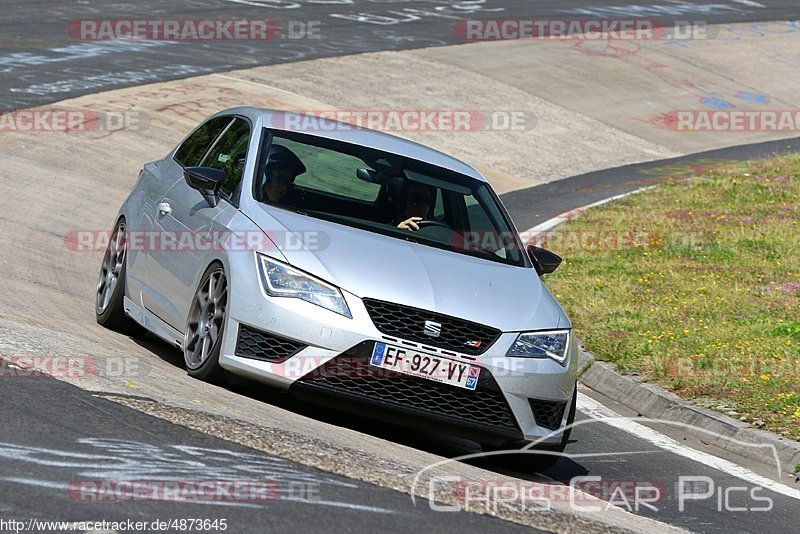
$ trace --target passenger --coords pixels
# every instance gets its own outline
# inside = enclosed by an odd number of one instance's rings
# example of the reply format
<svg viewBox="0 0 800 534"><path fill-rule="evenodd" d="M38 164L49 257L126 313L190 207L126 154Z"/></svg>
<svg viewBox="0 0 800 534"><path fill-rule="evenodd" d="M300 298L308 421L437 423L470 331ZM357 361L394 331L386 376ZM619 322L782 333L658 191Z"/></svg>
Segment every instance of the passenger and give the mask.
<svg viewBox="0 0 800 534"><path fill-rule="evenodd" d="M282 202L291 191L294 185L295 179L298 175L303 174L307 169L300 159L290 149L277 145L271 148L265 171L266 181L262 189L265 200L274 204Z"/></svg>

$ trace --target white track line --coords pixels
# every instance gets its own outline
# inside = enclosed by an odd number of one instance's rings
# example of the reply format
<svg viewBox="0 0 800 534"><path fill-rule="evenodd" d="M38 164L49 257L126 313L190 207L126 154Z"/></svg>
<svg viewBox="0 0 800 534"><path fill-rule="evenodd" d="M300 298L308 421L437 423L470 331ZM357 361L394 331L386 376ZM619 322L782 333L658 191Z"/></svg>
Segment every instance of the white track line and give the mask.
<svg viewBox="0 0 800 534"><path fill-rule="evenodd" d="M211 76L215 77L243 83L253 85L288 94L296 97L308 99L308 97L304 97L297 93L270 85L263 83L246 79L240 78L217 73L213 73Z"/></svg>
<svg viewBox="0 0 800 534"><path fill-rule="evenodd" d="M631 195L655 188L657 186L649 186L638 189L617 195L568 211L550 219L521 233L523 242L529 241L525 237L536 237L537 234L546 232L554 228L559 225L577 217L581 213L591 208L599 206L625 197Z"/></svg>
<svg viewBox="0 0 800 534"><path fill-rule="evenodd" d="M732 462L707 453L684 446L671 438L646 426L624 417L597 401L585 395L578 395L578 410L592 418L633 435L656 446L674 454L708 466L732 476L770 490L776 493L800 500L800 490L791 487L763 476ZM548 220L520 234L524 242L540 233L546 232L567 221L576 217L585 210L637 193L653 188L657 186L650 186L613 196L569 211Z"/></svg>
<svg viewBox="0 0 800 534"><path fill-rule="evenodd" d="M758 2L757 2L750 0L730 0L730 1L735 3L752 7L762 8L766 8L767 6Z"/></svg>
<svg viewBox="0 0 800 534"><path fill-rule="evenodd" d="M675 440L655 430L622 416L599 402L585 395L578 395L578 409L590 417L620 430L624 431L671 453L694 461L750 483L785 496L800 500L800 490L791 487L763 476L730 461L718 457L711 454L684 446Z"/></svg>

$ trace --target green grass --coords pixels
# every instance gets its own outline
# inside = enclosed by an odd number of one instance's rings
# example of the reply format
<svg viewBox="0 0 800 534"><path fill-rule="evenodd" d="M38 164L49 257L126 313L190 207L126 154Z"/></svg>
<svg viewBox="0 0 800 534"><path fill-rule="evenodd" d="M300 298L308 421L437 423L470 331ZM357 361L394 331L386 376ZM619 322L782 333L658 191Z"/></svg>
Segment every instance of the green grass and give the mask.
<svg viewBox="0 0 800 534"><path fill-rule="evenodd" d="M766 161L737 165L696 176L669 180L661 186L588 211L558 230L562 239L548 239L547 246L565 258L563 266L545 280L572 318L578 336L598 358L615 363L622 372L641 375L701 404L740 414L756 425L800 439L800 156L790 156ZM606 238L580 246L570 235L597 236L599 231Z"/></svg>

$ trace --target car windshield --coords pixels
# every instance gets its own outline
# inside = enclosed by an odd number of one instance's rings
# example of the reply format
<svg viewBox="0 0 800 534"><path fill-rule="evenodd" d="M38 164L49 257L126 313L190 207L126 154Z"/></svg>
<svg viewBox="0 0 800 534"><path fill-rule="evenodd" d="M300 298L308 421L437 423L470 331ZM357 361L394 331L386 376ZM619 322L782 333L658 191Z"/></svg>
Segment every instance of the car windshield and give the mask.
<svg viewBox="0 0 800 534"><path fill-rule="evenodd" d="M254 184L254 197L261 202L329 221L392 237L516 266L525 266L521 241L504 214L495 195L485 182L417 160L353 144L290 132L270 132L270 144L260 161L258 177Z"/></svg>

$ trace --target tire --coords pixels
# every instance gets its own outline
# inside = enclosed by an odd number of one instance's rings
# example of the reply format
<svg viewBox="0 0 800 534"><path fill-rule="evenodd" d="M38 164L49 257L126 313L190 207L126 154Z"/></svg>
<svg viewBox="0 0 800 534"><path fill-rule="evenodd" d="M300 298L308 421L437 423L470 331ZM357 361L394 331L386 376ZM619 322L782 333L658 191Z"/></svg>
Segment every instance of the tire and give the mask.
<svg viewBox="0 0 800 534"><path fill-rule="evenodd" d="M512 453L490 456L489 460L500 466L522 472L535 472L544 471L554 466L559 460L568 443L576 413L577 399L577 383L573 393L565 429L563 433L561 443L556 445L530 447L522 451L530 443L529 441L508 443L498 446L481 444L484 452L519 450L522 452L516 454ZM544 454L535 454L536 450Z"/></svg>
<svg viewBox="0 0 800 534"><path fill-rule="evenodd" d="M215 263L210 266L204 274L195 292L187 319L183 347L185 364L189 375L200 380L219 384L225 382L224 371L219 364L219 359L227 314L228 287L224 269L220 264Z"/></svg>
<svg viewBox="0 0 800 534"><path fill-rule="evenodd" d="M126 239L127 235L125 222L122 218L117 224L112 235L102 261L96 292L95 311L98 324L121 333L137 337L145 332L145 328L138 324L125 313L124 306L124 299L126 292L126 266L127 254Z"/></svg>

